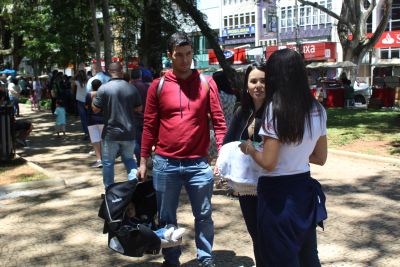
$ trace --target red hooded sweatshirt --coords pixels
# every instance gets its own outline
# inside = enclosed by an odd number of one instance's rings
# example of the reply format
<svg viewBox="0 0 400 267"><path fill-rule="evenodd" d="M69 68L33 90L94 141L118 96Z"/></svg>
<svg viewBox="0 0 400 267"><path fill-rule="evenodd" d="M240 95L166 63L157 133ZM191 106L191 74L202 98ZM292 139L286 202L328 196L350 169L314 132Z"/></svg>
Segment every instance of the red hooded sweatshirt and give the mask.
<svg viewBox="0 0 400 267"><path fill-rule="evenodd" d="M184 80L177 79L175 75L172 71L168 71L165 75L165 80L160 95L157 97L157 88L159 83L159 79L154 80L148 90L145 110L144 115L144 125L142 137L141 152L141 157L150 157L152 145L155 145L155 153L164 156L179 159L205 157L208 155L208 149L210 141L210 131L208 113L211 115L211 121L214 128L218 150L222 145L223 139L226 132L226 125L220 102L217 85L211 77L205 76L209 85L209 91L204 84L202 84L197 70L193 70L192 75Z"/></svg>

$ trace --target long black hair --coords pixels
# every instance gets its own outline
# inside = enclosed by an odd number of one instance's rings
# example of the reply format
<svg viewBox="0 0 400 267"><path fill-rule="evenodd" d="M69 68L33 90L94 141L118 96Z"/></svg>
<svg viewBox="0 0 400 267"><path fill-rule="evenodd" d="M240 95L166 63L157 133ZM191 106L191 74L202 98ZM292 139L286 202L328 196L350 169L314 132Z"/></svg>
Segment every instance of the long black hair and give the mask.
<svg viewBox="0 0 400 267"><path fill-rule="evenodd" d="M274 52L270 57L266 66L266 86L269 90L266 90L266 99L268 107L272 102L272 120L274 129L281 143L300 143L303 139L304 132L306 123L311 135L311 116L312 110L316 107L320 115L322 112L322 107L315 99L310 92L307 73L302 56L297 52L291 49L284 49ZM270 119L270 108L267 108L264 117ZM264 123L263 128L267 131Z"/></svg>
<svg viewBox="0 0 400 267"><path fill-rule="evenodd" d="M251 110L255 110L253 100L251 96L248 91L248 82L250 73L255 69L257 69L266 73L266 65L262 63L261 64L257 63L255 63L248 66L245 73L243 89L242 88L241 104L242 110L245 112L250 112ZM263 111L265 106L265 102L264 104L259 110ZM265 88L265 91L267 91L267 88Z"/></svg>

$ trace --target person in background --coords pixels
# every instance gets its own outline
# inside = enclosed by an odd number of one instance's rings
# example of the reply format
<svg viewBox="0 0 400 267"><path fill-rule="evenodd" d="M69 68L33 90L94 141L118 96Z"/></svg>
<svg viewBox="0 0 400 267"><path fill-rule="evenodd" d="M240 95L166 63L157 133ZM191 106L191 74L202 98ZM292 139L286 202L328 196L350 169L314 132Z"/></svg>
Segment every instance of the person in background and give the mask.
<svg viewBox="0 0 400 267"><path fill-rule="evenodd" d="M139 92L140 95L142 100L142 106L145 107L146 100L147 96L147 93L149 86L148 84L143 82L142 79L142 70L139 68L131 70L131 78L130 83L136 87ZM143 111L139 112L136 112L135 115L135 147L134 151L137 163L139 164L140 162L141 141L142 137L143 125Z"/></svg>
<svg viewBox="0 0 400 267"><path fill-rule="evenodd" d="M101 68L100 64L94 63L92 65L92 77L88 79L88 81L86 85L86 91L87 93L91 91L92 91L92 81L96 79L101 81L102 84L105 84L111 79L110 76L106 75L103 71L102 66Z"/></svg>
<svg viewBox="0 0 400 267"><path fill-rule="evenodd" d="M140 94L135 87L124 80L123 77L122 66L120 62L112 62L109 67L109 72L112 78L110 81L100 87L93 99L92 106L93 111L97 113L102 111L104 118L104 127L102 133L102 148L103 182L106 190L110 185L114 183L114 169L115 159L119 150L125 166L129 180L136 179L137 167L136 161L133 159L134 151L134 137L135 113L142 110Z"/></svg>
<svg viewBox="0 0 400 267"><path fill-rule="evenodd" d="M230 83L225 74L221 71L213 73L213 78L218 87L218 91L226 123L228 129L232 118L236 101L236 97ZM210 141L209 154L210 162L218 157L218 153L216 143L214 136L214 131L212 128L210 131Z"/></svg>
<svg viewBox="0 0 400 267"><path fill-rule="evenodd" d="M259 133L263 138L263 147L262 151L257 150L250 139L240 144L241 151L250 156L263 168L267 171L266 175L259 177L257 187L257 244L263 264L262 266L271 266L290 267L294 266L309 267L321 266L318 256L316 230L318 223L321 227L323 222L327 217L325 205L325 196L318 181L312 178L310 172L310 163L324 165L327 157L326 112L319 102L314 98L309 88L306 70L302 56L297 52L291 49L282 49L273 53L268 60L266 70L266 109L262 126Z"/></svg>
<svg viewBox="0 0 400 267"><path fill-rule="evenodd" d="M58 137L60 137L60 132L62 132L65 138L66 132L66 111L64 107L63 101L59 99L59 100L56 101L56 108L54 114L55 116L56 114L56 120L55 129Z"/></svg>
<svg viewBox="0 0 400 267"><path fill-rule="evenodd" d="M43 90L42 84L38 77L35 77L32 86L32 90L34 93L36 97L37 107L38 110L40 110L40 103L42 95L42 88Z"/></svg>
<svg viewBox="0 0 400 267"><path fill-rule="evenodd" d="M85 108L85 100L87 92L86 89L87 79L86 74L84 70L79 70L75 78L75 80L73 84L73 89L75 92L75 97L77 105L77 107L81 122L82 130L84 134L83 140L88 140L89 138L88 123L88 118L87 111Z"/></svg>
<svg viewBox="0 0 400 267"><path fill-rule="evenodd" d="M8 92L9 98L14 108L14 113L16 117L19 117L20 115L19 102L19 98L21 90L18 84L18 80L15 78L11 76L8 76L7 81L8 79Z"/></svg>
<svg viewBox="0 0 400 267"><path fill-rule="evenodd" d="M104 125L104 121L102 112L94 113L91 108L92 103L92 99L97 95L98 88L102 85L100 80L96 79L92 81L92 91L86 94L85 107L87 109L88 119L88 129L91 143L95 152L96 160L91 166L93 168L102 168L101 151L101 137Z"/></svg>
<svg viewBox="0 0 400 267"><path fill-rule="evenodd" d="M259 135L259 131L263 123L263 114L265 110L266 100L265 71L265 65L253 64L246 69L244 80L244 84L242 92L241 104L235 112L229 128L224 140L224 145L235 141L250 140L259 147L262 147L262 136ZM244 173L246 179L239 183L229 182L230 187L234 189L234 194L238 196L243 217L248 231L253 242L253 247L256 264L256 266L264 266L257 241L258 234L257 231L257 195L256 188L258 177L253 178L251 173ZM241 167L247 170L248 167Z"/></svg>

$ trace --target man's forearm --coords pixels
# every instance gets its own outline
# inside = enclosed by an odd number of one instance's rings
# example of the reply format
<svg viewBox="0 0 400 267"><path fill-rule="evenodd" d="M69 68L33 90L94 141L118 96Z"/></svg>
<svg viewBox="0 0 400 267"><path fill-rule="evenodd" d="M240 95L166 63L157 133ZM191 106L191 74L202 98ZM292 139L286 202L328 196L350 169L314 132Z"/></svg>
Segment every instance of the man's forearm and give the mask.
<svg viewBox="0 0 400 267"><path fill-rule="evenodd" d="M148 157L141 157L140 162L140 166L147 166Z"/></svg>

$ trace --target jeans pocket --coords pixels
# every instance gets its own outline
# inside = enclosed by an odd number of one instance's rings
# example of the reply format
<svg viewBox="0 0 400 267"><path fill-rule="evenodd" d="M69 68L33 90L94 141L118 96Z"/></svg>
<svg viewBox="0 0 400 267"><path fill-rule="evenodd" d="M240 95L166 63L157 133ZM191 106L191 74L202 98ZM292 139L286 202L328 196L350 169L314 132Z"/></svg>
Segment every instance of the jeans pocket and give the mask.
<svg viewBox="0 0 400 267"><path fill-rule="evenodd" d="M200 162L196 162L196 167L201 169L205 169L209 167L208 163L205 161L198 161Z"/></svg>
<svg viewBox="0 0 400 267"><path fill-rule="evenodd" d="M153 170L159 171L163 171L165 170L167 165L167 161L159 158L154 158L153 161Z"/></svg>

